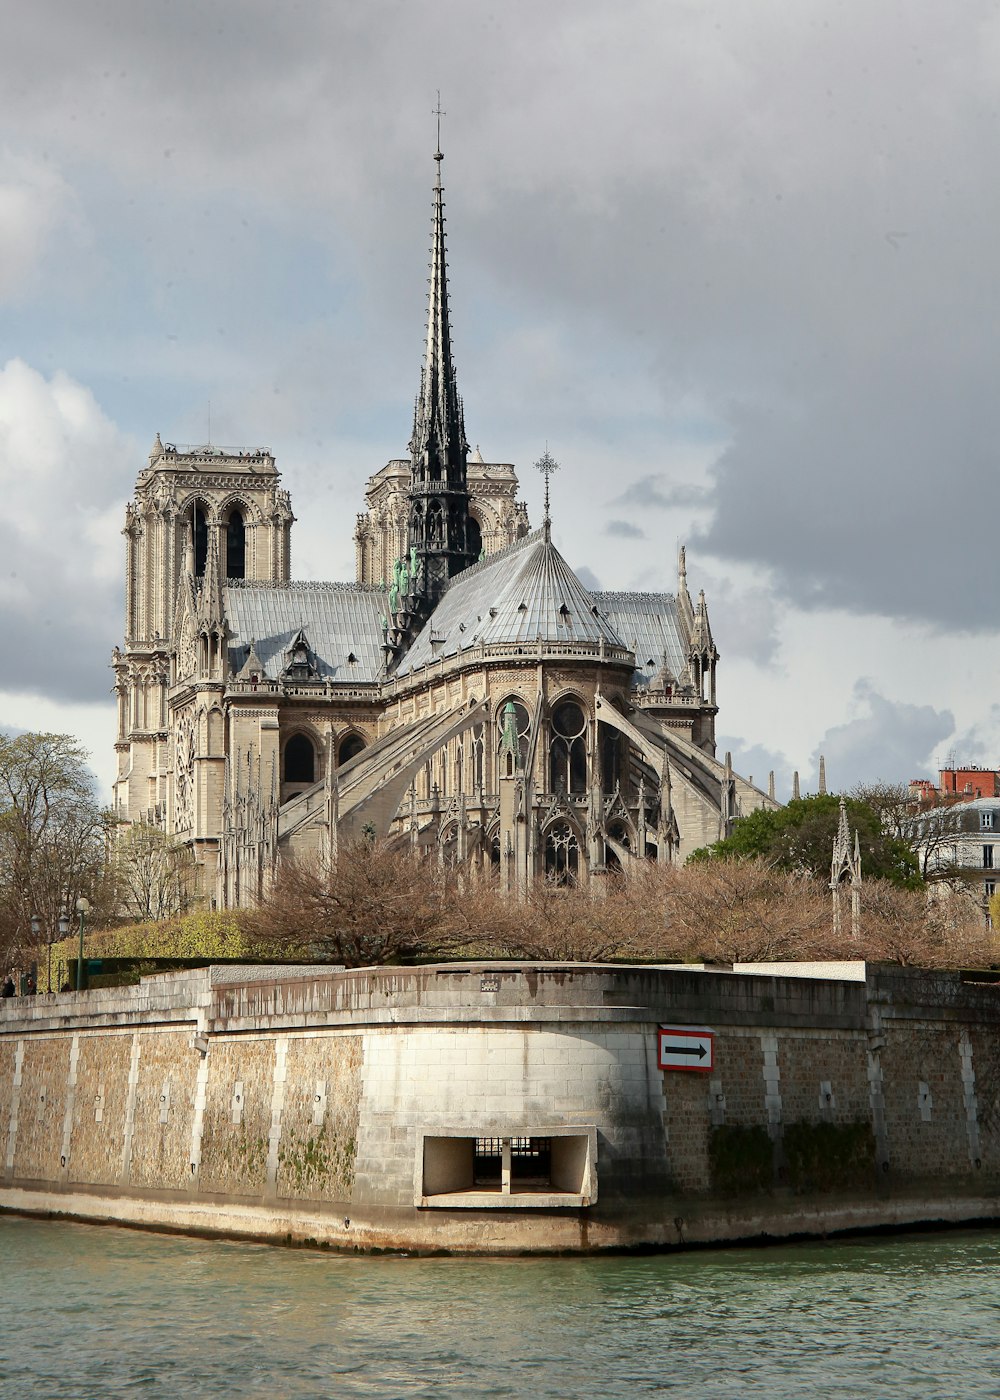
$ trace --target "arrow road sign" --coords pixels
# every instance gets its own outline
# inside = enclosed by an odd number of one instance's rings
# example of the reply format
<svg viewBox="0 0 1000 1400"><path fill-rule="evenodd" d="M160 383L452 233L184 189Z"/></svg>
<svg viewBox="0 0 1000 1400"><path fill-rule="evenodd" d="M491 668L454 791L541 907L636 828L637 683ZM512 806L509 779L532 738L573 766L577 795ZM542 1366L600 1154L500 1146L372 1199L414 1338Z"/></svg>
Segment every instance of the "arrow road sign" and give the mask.
<svg viewBox="0 0 1000 1400"><path fill-rule="evenodd" d="M714 1057L714 1032L704 1029L661 1027L658 1033L658 1064L662 1070L710 1071L713 1067Z"/></svg>

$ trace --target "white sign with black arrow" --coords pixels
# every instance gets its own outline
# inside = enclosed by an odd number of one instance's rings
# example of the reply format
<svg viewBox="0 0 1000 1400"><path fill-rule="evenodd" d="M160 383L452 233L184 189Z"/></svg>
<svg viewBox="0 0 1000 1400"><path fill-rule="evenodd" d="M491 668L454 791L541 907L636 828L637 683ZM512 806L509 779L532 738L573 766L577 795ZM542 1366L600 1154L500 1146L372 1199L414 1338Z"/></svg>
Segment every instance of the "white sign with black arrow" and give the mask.
<svg viewBox="0 0 1000 1400"><path fill-rule="evenodd" d="M714 1054L714 1032L705 1028L660 1026L658 1033L658 1065L663 1070L709 1071L713 1068Z"/></svg>

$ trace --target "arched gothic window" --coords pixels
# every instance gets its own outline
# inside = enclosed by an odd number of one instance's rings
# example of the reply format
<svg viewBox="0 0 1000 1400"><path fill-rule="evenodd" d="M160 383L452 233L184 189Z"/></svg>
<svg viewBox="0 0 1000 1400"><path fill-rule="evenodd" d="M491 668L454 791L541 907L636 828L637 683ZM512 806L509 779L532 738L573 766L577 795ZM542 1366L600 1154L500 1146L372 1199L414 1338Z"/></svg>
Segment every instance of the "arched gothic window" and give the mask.
<svg viewBox="0 0 1000 1400"><path fill-rule="evenodd" d="M196 501L191 507L191 523L194 551L194 568L196 577L204 576L207 561L208 541L208 525L207 516L203 505Z"/></svg>
<svg viewBox="0 0 1000 1400"><path fill-rule="evenodd" d="M338 766L342 766L358 755L365 747L365 741L359 734L349 733L341 739L338 750Z"/></svg>
<svg viewBox="0 0 1000 1400"><path fill-rule="evenodd" d="M234 506L229 515L226 527L226 561L225 574L227 578L241 579L245 577L246 569L246 529L244 516L240 508Z"/></svg>
<svg viewBox="0 0 1000 1400"><path fill-rule="evenodd" d="M549 759L550 775L550 790L554 793L584 794L587 790L586 720L582 707L574 700L565 700L557 706L552 716Z"/></svg>
<svg viewBox="0 0 1000 1400"><path fill-rule="evenodd" d="M472 781L473 791L482 790L485 784L484 763L484 727L481 723L473 727L472 734Z"/></svg>
<svg viewBox="0 0 1000 1400"><path fill-rule="evenodd" d="M579 843L575 832L568 822L563 821L555 823L545 831L545 866L546 876L556 884L571 884L576 883L579 871Z"/></svg>
<svg viewBox="0 0 1000 1400"><path fill-rule="evenodd" d="M623 735L608 725L600 725L601 743L601 762L603 789L605 793L612 794L617 786L621 790L626 789L624 767L622 760L625 748Z"/></svg>
<svg viewBox="0 0 1000 1400"><path fill-rule="evenodd" d="M468 552L474 562L480 558L483 548L482 534L480 522L470 513L467 524L467 544Z"/></svg>
<svg viewBox="0 0 1000 1400"><path fill-rule="evenodd" d="M527 762L530 725L530 717L527 709L521 701L512 698L501 703L496 709L497 736L496 741L498 753L504 746L504 740L509 727L511 739L516 740L518 759L516 767L522 769ZM499 771L501 776L506 775L506 769L501 765Z"/></svg>
<svg viewBox="0 0 1000 1400"><path fill-rule="evenodd" d="M312 783L316 781L315 774L316 765L314 745L306 734L298 733L289 738L284 748L284 779L286 783Z"/></svg>

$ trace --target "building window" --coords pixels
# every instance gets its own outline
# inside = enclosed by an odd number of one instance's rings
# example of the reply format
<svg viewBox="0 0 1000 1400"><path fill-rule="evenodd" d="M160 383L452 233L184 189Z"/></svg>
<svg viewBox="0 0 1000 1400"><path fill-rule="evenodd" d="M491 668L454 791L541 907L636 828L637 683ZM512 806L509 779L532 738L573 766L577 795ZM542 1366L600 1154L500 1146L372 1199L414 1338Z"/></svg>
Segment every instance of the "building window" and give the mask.
<svg viewBox="0 0 1000 1400"><path fill-rule="evenodd" d="M341 740L338 751L338 765L342 766L362 752L365 747L365 741L360 735L352 733L347 735Z"/></svg>
<svg viewBox="0 0 1000 1400"><path fill-rule="evenodd" d="M232 508L226 527L226 565L225 574L226 578L241 579L245 577L246 557L246 534L244 517L239 508Z"/></svg>
<svg viewBox="0 0 1000 1400"><path fill-rule="evenodd" d="M565 701L556 708L552 718L552 732L550 738L550 791L554 793L584 794L587 786L586 721L582 707L576 701Z"/></svg>
<svg viewBox="0 0 1000 1400"><path fill-rule="evenodd" d="M193 538L194 562L195 576L200 577L204 575L207 561L208 539L208 528L207 517L203 506L196 502L192 507L191 525Z"/></svg>
<svg viewBox="0 0 1000 1400"><path fill-rule="evenodd" d="M285 767L285 782L290 783L305 783L310 784L315 781L315 752L313 744L306 735L301 733L292 736L286 744L284 753Z"/></svg>
<svg viewBox="0 0 1000 1400"><path fill-rule="evenodd" d="M994 830L994 814L991 810L990 812L982 812L980 818L981 830Z"/></svg>
<svg viewBox="0 0 1000 1400"><path fill-rule="evenodd" d="M992 898L995 893L996 889L995 881L991 880L984 881L984 893L986 898L988 899Z"/></svg>
<svg viewBox="0 0 1000 1400"><path fill-rule="evenodd" d="M575 884L579 873L579 843L573 828L565 821L553 823L545 832L545 869L547 878L560 885Z"/></svg>
<svg viewBox="0 0 1000 1400"><path fill-rule="evenodd" d="M527 760L531 720L527 709L523 703L514 698L501 703L496 709L497 737L498 749L502 746L506 735L509 742L516 737L519 767L523 770Z"/></svg>
<svg viewBox="0 0 1000 1400"><path fill-rule="evenodd" d="M983 855L983 869L992 869L994 864L993 861L993 851L994 849L992 845L984 845L982 849Z"/></svg>

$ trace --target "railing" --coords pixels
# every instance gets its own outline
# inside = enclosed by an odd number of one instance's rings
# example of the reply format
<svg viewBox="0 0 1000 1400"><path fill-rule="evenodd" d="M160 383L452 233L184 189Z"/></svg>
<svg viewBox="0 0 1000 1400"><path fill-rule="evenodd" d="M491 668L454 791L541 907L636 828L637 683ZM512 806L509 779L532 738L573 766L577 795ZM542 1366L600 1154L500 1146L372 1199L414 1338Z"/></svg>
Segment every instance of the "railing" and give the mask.
<svg viewBox="0 0 1000 1400"><path fill-rule="evenodd" d="M229 457L256 460L273 459L269 449L237 446L226 446L215 444L187 444L167 442L163 444L164 455L191 456L210 460L221 457Z"/></svg>

